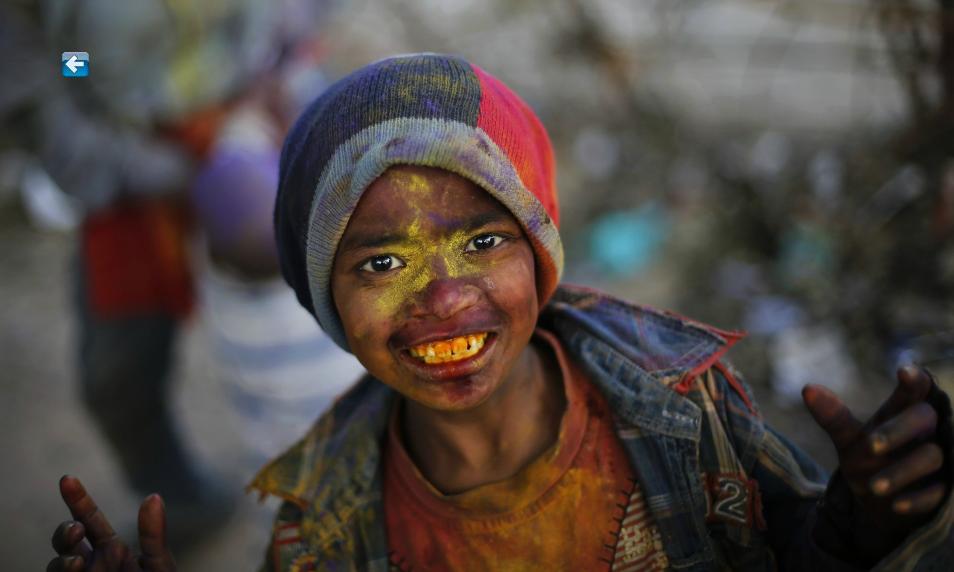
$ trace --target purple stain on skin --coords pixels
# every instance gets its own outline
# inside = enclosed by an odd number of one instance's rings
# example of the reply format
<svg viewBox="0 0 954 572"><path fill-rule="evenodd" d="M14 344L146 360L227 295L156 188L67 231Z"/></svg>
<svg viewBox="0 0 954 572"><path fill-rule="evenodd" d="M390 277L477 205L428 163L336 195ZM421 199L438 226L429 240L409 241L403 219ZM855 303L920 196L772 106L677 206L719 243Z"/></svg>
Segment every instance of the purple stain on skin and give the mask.
<svg viewBox="0 0 954 572"><path fill-rule="evenodd" d="M445 227L453 227L454 221L449 220L437 213L427 212L427 217L429 221L438 226Z"/></svg>

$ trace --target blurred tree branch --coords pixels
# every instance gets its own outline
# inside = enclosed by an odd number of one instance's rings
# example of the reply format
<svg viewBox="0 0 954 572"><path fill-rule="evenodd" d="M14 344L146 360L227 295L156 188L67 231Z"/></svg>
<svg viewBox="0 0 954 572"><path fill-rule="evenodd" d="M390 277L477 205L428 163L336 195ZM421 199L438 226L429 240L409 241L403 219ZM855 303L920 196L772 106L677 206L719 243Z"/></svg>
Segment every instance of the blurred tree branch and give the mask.
<svg viewBox="0 0 954 572"><path fill-rule="evenodd" d="M932 10L930 19L925 18L922 10L912 4L911 0L883 0L877 4L878 18L898 79L906 94L911 115L908 128L899 141L902 158L932 167L954 152L954 0L936 0L936 10Z"/></svg>

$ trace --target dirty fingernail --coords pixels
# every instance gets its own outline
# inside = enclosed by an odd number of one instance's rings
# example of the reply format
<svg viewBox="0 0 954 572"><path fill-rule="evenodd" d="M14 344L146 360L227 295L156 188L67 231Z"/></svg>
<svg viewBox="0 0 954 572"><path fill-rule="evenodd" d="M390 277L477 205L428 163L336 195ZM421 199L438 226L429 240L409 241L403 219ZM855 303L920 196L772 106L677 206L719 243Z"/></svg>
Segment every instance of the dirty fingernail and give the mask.
<svg viewBox="0 0 954 572"><path fill-rule="evenodd" d="M878 495L882 495L888 492L890 488L890 481L884 478L880 478L873 481L871 488L874 493Z"/></svg>

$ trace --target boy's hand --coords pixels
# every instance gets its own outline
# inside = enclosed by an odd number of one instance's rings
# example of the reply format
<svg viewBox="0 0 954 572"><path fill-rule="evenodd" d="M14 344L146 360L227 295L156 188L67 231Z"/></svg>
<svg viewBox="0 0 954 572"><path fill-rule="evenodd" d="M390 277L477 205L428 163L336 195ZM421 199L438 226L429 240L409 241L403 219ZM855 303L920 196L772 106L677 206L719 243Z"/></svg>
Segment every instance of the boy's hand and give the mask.
<svg viewBox="0 0 954 572"><path fill-rule="evenodd" d="M52 537L53 548L59 555L48 563L47 572L174 572L176 568L174 560L167 547L165 525L165 508L159 495L151 495L145 499L140 508L138 517L139 541L142 553L137 559L129 546L119 538L105 516L99 509L78 479L65 475L60 481L60 492L74 519L59 524Z"/></svg>
<svg viewBox="0 0 954 572"><path fill-rule="evenodd" d="M809 385L802 391L805 404L817 423L827 432L837 450L840 471L854 498L851 533L853 543L869 557L879 558L892 550L915 528L927 522L949 493L951 485L940 471L945 461L945 452L937 442L938 413L926 400L933 386L933 381L925 371L915 366L907 366L898 370L898 384L893 393L866 424L859 421L834 393L821 386Z"/></svg>

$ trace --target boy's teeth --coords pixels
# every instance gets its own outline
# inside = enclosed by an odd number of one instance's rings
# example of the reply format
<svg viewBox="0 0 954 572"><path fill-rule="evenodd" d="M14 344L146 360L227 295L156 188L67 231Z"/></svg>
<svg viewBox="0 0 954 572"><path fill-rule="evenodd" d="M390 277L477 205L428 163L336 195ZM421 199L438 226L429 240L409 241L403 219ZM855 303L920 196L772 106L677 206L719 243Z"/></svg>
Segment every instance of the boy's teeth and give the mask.
<svg viewBox="0 0 954 572"><path fill-rule="evenodd" d="M457 361L475 355L484 345L488 333L478 333L411 347L409 351L411 355L429 364Z"/></svg>

